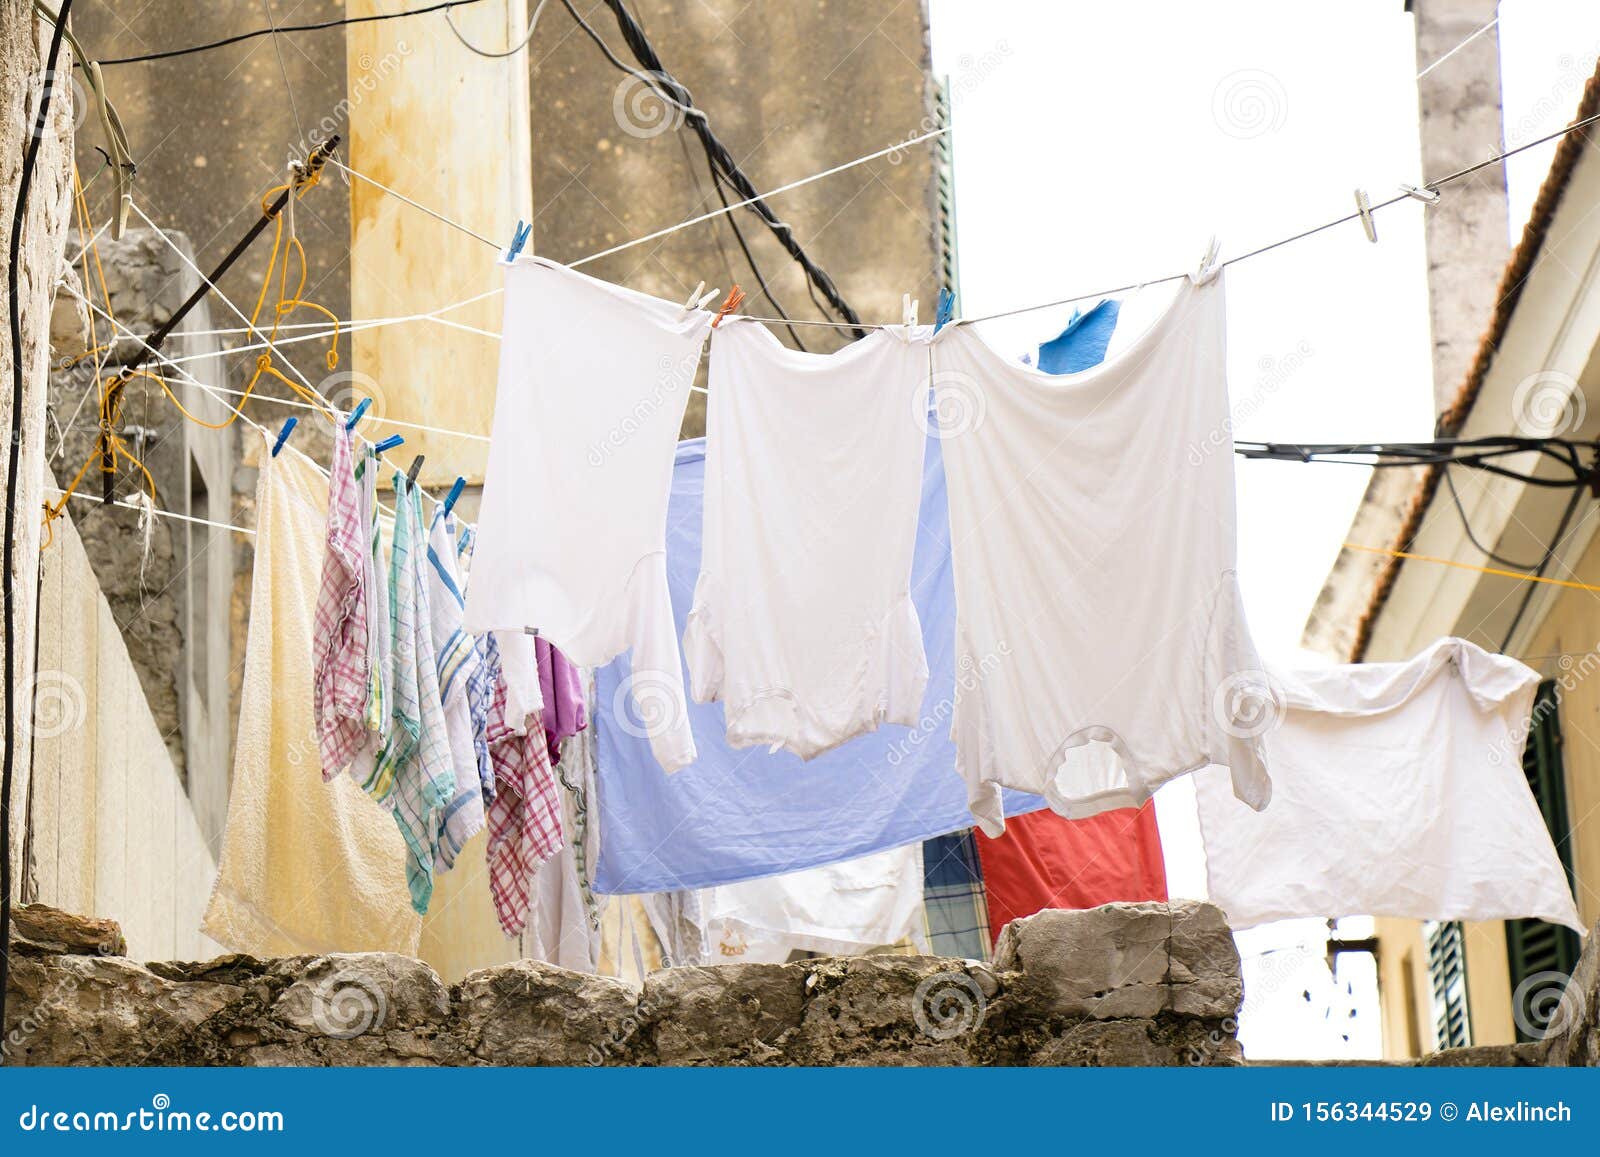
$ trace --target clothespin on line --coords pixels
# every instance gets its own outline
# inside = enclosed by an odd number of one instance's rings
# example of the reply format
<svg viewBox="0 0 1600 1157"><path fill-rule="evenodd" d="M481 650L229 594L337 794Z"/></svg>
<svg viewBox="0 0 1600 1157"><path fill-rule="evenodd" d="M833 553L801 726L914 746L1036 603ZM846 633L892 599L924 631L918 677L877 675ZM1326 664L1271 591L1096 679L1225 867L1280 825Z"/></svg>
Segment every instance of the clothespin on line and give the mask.
<svg viewBox="0 0 1600 1157"><path fill-rule="evenodd" d="M444 513L449 516L465 487L465 479L458 476L447 495L443 505Z"/></svg>
<svg viewBox="0 0 1600 1157"><path fill-rule="evenodd" d="M938 332L952 320L955 301L954 294L947 288L942 287L939 292L936 313L934 332Z"/></svg>
<svg viewBox="0 0 1600 1157"><path fill-rule="evenodd" d="M373 445L372 450L375 455L381 455L392 449L404 444L404 438L397 434L385 438Z"/></svg>
<svg viewBox="0 0 1600 1157"><path fill-rule="evenodd" d="M1201 285L1205 284L1214 278L1221 268L1219 261L1220 253L1220 240L1214 234L1209 240L1201 261L1196 271L1192 276L1194 284Z"/></svg>
<svg viewBox="0 0 1600 1157"><path fill-rule="evenodd" d="M275 440L271 450L271 456L275 458L297 425L298 419L292 416L286 419Z"/></svg>
<svg viewBox="0 0 1600 1157"><path fill-rule="evenodd" d="M920 301L911 297L908 292L902 296L902 315L903 323L908 330L916 328Z"/></svg>
<svg viewBox="0 0 1600 1157"><path fill-rule="evenodd" d="M532 226L519 218L515 227L511 243L507 251L505 260L508 264L515 262L520 253L531 237Z"/></svg>
<svg viewBox="0 0 1600 1157"><path fill-rule="evenodd" d="M1376 243L1378 239L1369 198L1365 190L1358 188L1354 191L1355 202L1362 226L1369 242Z"/></svg>
<svg viewBox="0 0 1600 1157"><path fill-rule="evenodd" d="M425 456L420 454L415 456L408 470L406 475L408 486L413 487L416 485L416 480L425 461Z"/></svg>
<svg viewBox="0 0 1600 1157"><path fill-rule="evenodd" d="M727 316L745 300L745 294L735 282L712 323L712 329L717 328L722 320Z"/></svg>
<svg viewBox="0 0 1600 1157"><path fill-rule="evenodd" d="M346 429L350 431L354 430L372 404L372 399L368 397L363 397L351 413L346 422Z"/></svg>
<svg viewBox="0 0 1600 1157"><path fill-rule="evenodd" d="M1441 193L1436 189L1430 187L1407 184L1402 184L1398 187L1406 196L1429 205L1437 204L1441 198Z"/></svg>
<svg viewBox="0 0 1600 1157"><path fill-rule="evenodd" d="M721 293L720 288L714 288L706 293L704 280L698 282L695 288L688 296L683 305L681 316L687 316L692 310L703 309Z"/></svg>

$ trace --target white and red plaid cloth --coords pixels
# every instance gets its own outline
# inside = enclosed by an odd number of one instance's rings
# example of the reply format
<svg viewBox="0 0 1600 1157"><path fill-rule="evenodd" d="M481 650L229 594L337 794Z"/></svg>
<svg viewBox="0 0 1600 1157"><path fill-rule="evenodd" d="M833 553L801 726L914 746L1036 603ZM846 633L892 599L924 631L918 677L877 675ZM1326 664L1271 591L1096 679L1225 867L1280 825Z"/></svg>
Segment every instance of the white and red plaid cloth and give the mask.
<svg viewBox="0 0 1600 1157"><path fill-rule="evenodd" d="M368 707L370 668L367 615L369 593L366 588L364 558L369 530L362 524L360 497L352 463L350 431L336 423L330 473L325 554L313 622L313 711L324 780L331 780L346 768L369 742Z"/></svg>
<svg viewBox="0 0 1600 1157"><path fill-rule="evenodd" d="M506 685L503 679L496 683L486 736L495 773L496 791L487 813L487 861L491 894L501 928L509 936L518 936L528 922L535 872L564 847L560 795L538 714L528 716L521 732L506 719Z"/></svg>

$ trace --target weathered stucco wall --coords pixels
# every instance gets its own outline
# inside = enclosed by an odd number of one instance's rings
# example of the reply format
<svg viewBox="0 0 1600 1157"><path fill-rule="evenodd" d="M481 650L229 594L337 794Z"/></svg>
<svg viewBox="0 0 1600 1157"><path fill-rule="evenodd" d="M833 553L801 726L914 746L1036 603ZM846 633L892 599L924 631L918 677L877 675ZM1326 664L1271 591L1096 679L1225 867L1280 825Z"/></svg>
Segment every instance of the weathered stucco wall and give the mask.
<svg viewBox="0 0 1600 1157"><path fill-rule="evenodd" d="M34 776L26 810L30 820L25 862L30 880L29 896L49 905L117 920L136 958L209 957L221 949L198 931L215 875L214 853L202 834L127 651L124 637L100 588L70 515L54 523L55 542L41 555L37 707L34 719Z"/></svg>
<svg viewBox="0 0 1600 1157"><path fill-rule="evenodd" d="M931 957L877 956L661 970L647 977L642 987L526 961L480 970L449 987L421 962L381 953L261 960L231 955L203 964L137 964L124 955L116 929L40 909L23 910L16 942L5 1044L9 1061L25 1064L704 1065L1237 1064L1241 1057L1232 1029L1242 995L1238 954L1217 908L1189 902L1109 906L1084 912L1046 912L1012 925L1003 936L994 966Z"/></svg>

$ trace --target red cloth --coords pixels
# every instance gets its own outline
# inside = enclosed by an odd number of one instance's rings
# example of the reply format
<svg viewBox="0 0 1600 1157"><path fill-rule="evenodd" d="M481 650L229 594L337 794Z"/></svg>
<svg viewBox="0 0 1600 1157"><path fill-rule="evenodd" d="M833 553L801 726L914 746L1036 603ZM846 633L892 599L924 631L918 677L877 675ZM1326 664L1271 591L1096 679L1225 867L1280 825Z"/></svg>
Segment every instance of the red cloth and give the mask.
<svg viewBox="0 0 1600 1157"><path fill-rule="evenodd" d="M1142 807L1115 810L1082 820L1068 820L1046 809L1007 819L1005 833L997 840L976 833L987 898L991 940L996 940L1004 924L1047 908L1082 909L1116 901L1164 901L1168 899L1164 862L1153 800Z"/></svg>

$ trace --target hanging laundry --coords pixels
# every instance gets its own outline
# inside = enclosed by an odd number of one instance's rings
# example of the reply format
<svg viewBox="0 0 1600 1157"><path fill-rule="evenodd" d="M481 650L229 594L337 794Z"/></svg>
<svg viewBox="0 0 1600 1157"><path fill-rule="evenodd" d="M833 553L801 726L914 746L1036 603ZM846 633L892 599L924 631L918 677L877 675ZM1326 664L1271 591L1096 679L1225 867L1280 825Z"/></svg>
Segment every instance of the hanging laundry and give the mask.
<svg viewBox="0 0 1600 1157"><path fill-rule="evenodd" d="M587 883L595 836L589 805L595 787L592 731L575 736L568 744L567 756L557 776L561 783L562 827L568 837L562 850L535 873L528 920L520 941L523 956L580 972L595 973L601 957L602 901L589 890Z"/></svg>
<svg viewBox="0 0 1600 1157"><path fill-rule="evenodd" d="M489 745L497 784L487 812L488 835L487 852L491 894L502 929L509 936L520 936L527 924L536 871L563 849L560 794L549 758L547 742L537 715L526 715L515 727L507 715L507 689L503 681L496 683L488 728Z"/></svg>
<svg viewBox="0 0 1600 1157"><path fill-rule="evenodd" d="M331 779L346 769L369 743L368 717L371 669L369 656L366 527L362 525L359 486L353 471L350 432L342 423L336 423L328 488L325 551L313 622L313 710L324 777Z"/></svg>
<svg viewBox="0 0 1600 1157"><path fill-rule="evenodd" d="M453 793L441 816L436 870L449 871L466 842L485 826L483 789L478 767L478 739L472 716L470 684L484 673L476 640L462 629L463 596L456 563L458 549L454 516L438 508L431 524L426 550L427 605L440 705L454 781Z"/></svg>
<svg viewBox="0 0 1600 1157"><path fill-rule="evenodd" d="M542 716L545 704L542 688L535 636L521 630L502 630L493 632L500 663L501 679L507 694L506 717L519 727L530 716Z"/></svg>
<svg viewBox="0 0 1600 1157"><path fill-rule="evenodd" d="M949 726L958 680L971 683L978 673L956 668L955 616L944 476L938 440L927 440L922 499L911 584L930 673L916 728L885 726L806 763L787 751L739 750L728 745L721 706L691 703L689 716L699 756L693 765L671 778L659 774L642 730L626 711L627 665L618 661L596 671L593 726L599 753L599 816L605 835L596 867L595 888L601 893L670 891L733 882L847 860L971 826L965 787L957 773ZM701 505L705 462L704 440L680 443L668 514L667 563L673 613L680 627L685 623L700 568ZM1045 806L1038 797L1008 793L1008 815Z"/></svg>
<svg viewBox="0 0 1600 1157"><path fill-rule="evenodd" d="M782 963L796 950L835 955L853 955L907 941L926 952L922 906L923 872L920 842L852 861L705 890L700 899L702 924L712 963Z"/></svg>
<svg viewBox="0 0 1600 1157"><path fill-rule="evenodd" d="M583 694L582 678L579 670L564 654L540 636L534 642L538 673L538 681L543 703L542 717L549 748L549 759L552 764L560 764L560 743L588 727L587 708Z"/></svg>
<svg viewBox="0 0 1600 1157"><path fill-rule="evenodd" d="M922 846L924 869L924 914L930 950L934 955L963 959L985 960L990 958L992 945L986 888L973 828L928 839Z"/></svg>
<svg viewBox="0 0 1600 1157"><path fill-rule="evenodd" d="M419 493L398 470L394 478L396 513L389 574L392 639L392 685L394 693L391 738L379 754L368 790L390 809L407 846L406 875L414 909L425 914L432 895L444 811L455 795L456 779L440 694L425 574L427 544L422 527Z"/></svg>
<svg viewBox="0 0 1600 1157"><path fill-rule="evenodd" d="M392 723L392 648L388 566L383 547L385 522L392 538L393 524L378 504L376 482L379 458L364 443L355 455L353 470L358 490L358 523L362 533L362 581L366 594L366 626L368 669L366 712L367 741L356 751L349 768L349 775L358 785L372 781L379 753L388 744Z"/></svg>
<svg viewBox="0 0 1600 1157"><path fill-rule="evenodd" d="M1120 303L1112 298L1101 301L1086 311L1076 313L1059 335L1038 347L1037 368L1045 374L1060 375L1080 372L1102 363L1117 325L1120 313Z"/></svg>
<svg viewBox="0 0 1600 1157"><path fill-rule="evenodd" d="M1001 838L976 837L986 894L991 946L1007 923L1047 909L1086 909L1113 902L1167 901L1168 895L1164 859L1154 804L1152 800L1137 808L1117 809L1079 820L1069 820L1047 810L1012 818Z"/></svg>
<svg viewBox="0 0 1600 1157"><path fill-rule="evenodd" d="M712 315L606 283L543 261L527 258L508 267L499 384L479 527L480 538L464 623L468 632L533 627L580 666L596 666L631 648L630 695L662 769L672 772L694 760L694 745L687 718L678 637L673 624L665 574L664 526L674 447Z"/></svg>
<svg viewBox="0 0 1600 1157"><path fill-rule="evenodd" d="M467 693L481 797L485 805L493 801L495 791L495 778L488 740L489 721L497 686L501 682L502 674L498 648L493 632L486 632L475 640L476 660L467 684ZM463 588L468 581L473 550L477 538L471 526L461 525L458 530L456 544L458 580Z"/></svg>
<svg viewBox="0 0 1600 1157"><path fill-rule="evenodd" d="M1211 896L1236 930L1283 918L1370 915L1445 921L1480 921L1532 917L1584 931L1561 862L1522 770L1521 754L1540 677L1522 663L1448 637L1407 662L1356 664L1274 674L1276 715L1264 735L1275 787L1272 805L1258 816L1230 798L1225 776L1213 770L1197 777L1197 801Z"/></svg>
<svg viewBox="0 0 1600 1157"><path fill-rule="evenodd" d="M790 351L759 321L736 320L723 324L712 337L706 447L703 556L683 642L696 701L723 701L729 746L781 746L808 760L886 722L915 725L929 674L917 615L909 590L923 464L928 345L905 328L880 329L830 355Z"/></svg>
<svg viewBox="0 0 1600 1157"><path fill-rule="evenodd" d="M1001 786L1040 793L1059 813L1075 818L1142 804L1163 782L1214 763L1232 768L1236 792L1254 807L1265 807L1271 788L1248 714L1258 703L1261 676L1240 603L1235 569L1234 471L1227 448L1209 452L1215 433L1228 430L1223 279L1217 273L1201 282L1186 279L1166 313L1117 359L1071 377L1052 377L1002 358L969 326L947 326L933 343L938 410L949 475L960 663L979 677L957 688L954 730L973 815L991 837L1005 830Z"/></svg>
<svg viewBox="0 0 1600 1157"><path fill-rule="evenodd" d="M320 785L314 766L318 761L313 714L313 622L326 536L328 484L314 464L290 445L273 457L262 449L256 495L256 535L249 623L231 791L217 879L202 925L206 934L233 950L262 958L326 952L384 951L412 955L417 951L420 928L404 887L405 848L393 825L346 776Z"/></svg>

